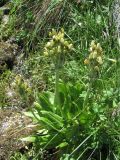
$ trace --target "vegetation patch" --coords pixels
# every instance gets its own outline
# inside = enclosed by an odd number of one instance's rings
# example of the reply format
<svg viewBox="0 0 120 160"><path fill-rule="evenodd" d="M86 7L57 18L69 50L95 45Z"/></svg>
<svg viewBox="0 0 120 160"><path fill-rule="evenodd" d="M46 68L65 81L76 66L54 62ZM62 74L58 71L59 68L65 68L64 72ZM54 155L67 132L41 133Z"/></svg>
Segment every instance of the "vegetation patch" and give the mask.
<svg viewBox="0 0 120 160"><path fill-rule="evenodd" d="M37 160L99 160L117 160L120 156L120 85L120 69L119 46L119 35L116 26L112 20L112 9L113 5L112 0L106 1L95 0L81 1L77 0L73 2L72 0L39 0L35 1L29 0L14 0L8 3L11 11L7 14L9 16L7 23L2 24L4 13L0 13L0 28L1 32L0 36L1 40L0 45L0 67L1 75L0 79L1 85L1 114L4 107L5 113L10 112L7 107L20 108L20 114L30 120L36 126L34 132L22 134L22 129L24 121L18 129L19 135L14 141L27 144L22 149L18 147L17 151L13 148L12 152L9 154L8 159L15 160L19 159L24 160L32 159ZM7 147L8 142L13 139L6 136L6 140L1 144ZM12 127L10 130L11 135L16 135L16 128ZM6 120L6 113L0 121L3 122ZM8 114L8 121L13 118ZM17 120L21 122L18 114ZM13 120L9 123L12 125ZM17 116L16 111L14 116Z"/></svg>

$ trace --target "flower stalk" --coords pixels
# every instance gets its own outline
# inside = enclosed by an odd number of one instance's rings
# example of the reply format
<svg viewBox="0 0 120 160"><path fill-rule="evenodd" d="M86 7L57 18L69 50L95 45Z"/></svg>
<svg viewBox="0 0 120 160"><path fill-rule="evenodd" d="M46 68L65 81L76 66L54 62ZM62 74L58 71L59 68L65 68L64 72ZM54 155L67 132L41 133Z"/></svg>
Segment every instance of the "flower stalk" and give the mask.
<svg viewBox="0 0 120 160"><path fill-rule="evenodd" d="M60 107L60 101L59 90L59 86L60 70L62 69L64 62L65 57L68 52L69 51L73 50L73 46L72 43L71 43L66 40L65 39L65 33L63 28L58 32L53 29L50 33L49 31L49 36L51 37L50 41L46 43L44 50L44 54L45 56L49 56L52 57L53 63L54 61L55 69L55 94L54 103L55 105L59 105Z"/></svg>
<svg viewBox="0 0 120 160"><path fill-rule="evenodd" d="M103 51L101 46L100 43L97 43L93 40L90 45L89 51L90 53L88 57L88 59L87 57L84 61L84 64L88 66L90 70L89 77L89 83L87 93L83 106L84 107L86 106L88 101L89 95L91 91L92 88L94 88L94 85L97 79L99 78L100 68L102 66L103 62Z"/></svg>

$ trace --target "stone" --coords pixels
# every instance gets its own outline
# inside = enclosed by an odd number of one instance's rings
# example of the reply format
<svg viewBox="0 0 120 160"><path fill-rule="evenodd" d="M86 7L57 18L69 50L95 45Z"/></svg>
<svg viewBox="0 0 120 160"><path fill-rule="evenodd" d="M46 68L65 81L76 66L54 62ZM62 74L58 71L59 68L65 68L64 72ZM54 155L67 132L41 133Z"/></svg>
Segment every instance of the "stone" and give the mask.
<svg viewBox="0 0 120 160"><path fill-rule="evenodd" d="M30 143L27 142L27 143L20 140L23 136L24 137L28 136L35 132L37 126L33 124L31 119L25 116L20 110L16 109L17 110L9 109L0 109L0 160L8 160L10 159L10 155L14 152L23 148Z"/></svg>
<svg viewBox="0 0 120 160"><path fill-rule="evenodd" d="M18 45L16 44L12 44L7 42L1 41L0 44L0 73L1 73L7 69L12 69L15 62L16 56L18 52Z"/></svg>
<svg viewBox="0 0 120 160"><path fill-rule="evenodd" d="M0 7L1 7L7 3L8 2L10 1L8 0L0 0Z"/></svg>
<svg viewBox="0 0 120 160"><path fill-rule="evenodd" d="M113 14L112 12L113 16L113 21L115 25L116 29L116 34L118 39L119 47L120 45L120 0L115 0L113 3Z"/></svg>

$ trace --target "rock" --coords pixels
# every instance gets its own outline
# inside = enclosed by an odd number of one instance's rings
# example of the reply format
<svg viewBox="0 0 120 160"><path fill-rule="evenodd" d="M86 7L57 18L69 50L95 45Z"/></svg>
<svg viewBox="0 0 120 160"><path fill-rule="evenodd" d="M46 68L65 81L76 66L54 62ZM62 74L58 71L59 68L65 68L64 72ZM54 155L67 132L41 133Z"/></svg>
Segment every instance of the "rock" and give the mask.
<svg viewBox="0 0 120 160"><path fill-rule="evenodd" d="M115 0L113 4L113 21L115 24L116 30L116 34L118 38L118 42L120 46L120 0Z"/></svg>
<svg viewBox="0 0 120 160"><path fill-rule="evenodd" d="M9 16L8 15L4 15L2 18L2 22L4 25L8 24L9 20Z"/></svg>
<svg viewBox="0 0 120 160"><path fill-rule="evenodd" d="M1 7L7 3L8 2L10 1L8 0L0 0L0 7Z"/></svg>
<svg viewBox="0 0 120 160"><path fill-rule="evenodd" d="M10 8L11 9L10 3L8 3L4 5L5 6L0 7L0 22L1 28L4 28L6 25L7 23L8 25L9 19Z"/></svg>
<svg viewBox="0 0 120 160"><path fill-rule="evenodd" d="M2 42L4 41L0 42L0 72L1 74L4 70L5 72L5 69L12 69L15 62L15 59L18 52L18 45L17 44L13 44L6 42Z"/></svg>
<svg viewBox="0 0 120 160"><path fill-rule="evenodd" d="M10 11L10 8L4 8L3 14L6 15L8 15Z"/></svg>
<svg viewBox="0 0 120 160"><path fill-rule="evenodd" d="M20 141L20 138L28 136L32 134L36 129L36 125L33 125L31 119L25 116L21 111L17 110L5 109L1 109L0 112L0 160L9 160L11 153L25 147L28 143L22 143L24 142Z"/></svg>
<svg viewBox="0 0 120 160"><path fill-rule="evenodd" d="M0 7L0 12L4 14L2 15L8 15L10 11L10 7L7 5L6 6Z"/></svg>

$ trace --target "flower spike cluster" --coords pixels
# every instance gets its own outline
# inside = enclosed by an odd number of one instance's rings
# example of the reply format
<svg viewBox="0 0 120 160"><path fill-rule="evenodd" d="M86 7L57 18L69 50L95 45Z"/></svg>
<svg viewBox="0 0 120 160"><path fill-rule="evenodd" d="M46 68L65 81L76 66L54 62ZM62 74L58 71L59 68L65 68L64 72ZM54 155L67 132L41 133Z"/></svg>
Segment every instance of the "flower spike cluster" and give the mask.
<svg viewBox="0 0 120 160"><path fill-rule="evenodd" d="M51 32L49 32L49 35L51 39L45 46L44 51L44 55L48 56L49 55L63 54L68 52L68 51L73 49L73 45L66 40L65 41L64 35L65 37L64 29L62 29L58 32L56 32L53 28Z"/></svg>
<svg viewBox="0 0 120 160"><path fill-rule="evenodd" d="M25 82L23 78L22 79L21 75L17 75L15 78L15 82L14 86L18 91L20 94L24 94L22 93L28 94L29 92L29 95L32 91L27 82Z"/></svg>
<svg viewBox="0 0 120 160"><path fill-rule="evenodd" d="M103 64L103 51L101 47L100 43L97 43L96 45L95 41L92 41L90 45L89 53L90 51L89 57L85 59L84 64L87 64L85 65L89 64L92 65L90 66L96 70L99 70L99 66Z"/></svg>

